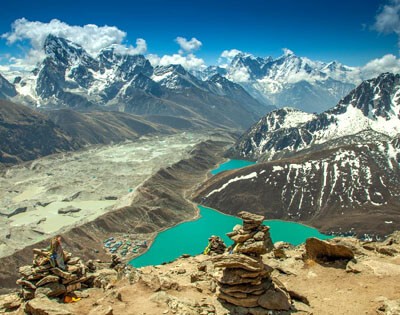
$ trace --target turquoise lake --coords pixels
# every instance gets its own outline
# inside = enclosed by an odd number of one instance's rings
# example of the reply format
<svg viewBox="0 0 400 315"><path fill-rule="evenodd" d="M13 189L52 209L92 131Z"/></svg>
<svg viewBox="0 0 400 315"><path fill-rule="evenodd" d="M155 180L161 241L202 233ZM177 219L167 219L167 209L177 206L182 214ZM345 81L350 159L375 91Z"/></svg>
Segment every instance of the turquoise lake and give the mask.
<svg viewBox="0 0 400 315"><path fill-rule="evenodd" d="M198 206L200 213L200 218L194 221L186 222L177 225L158 234L148 251L142 255L130 261L130 264L137 268L150 265L157 265L174 260L183 254L197 255L203 252L208 243L208 238L212 235L220 236L228 246L233 243L226 235L235 225L243 223L238 217L226 215L213 209L202 206ZM317 229L293 222L289 222L277 220L267 220L263 223L270 227L270 233L273 242L283 241L296 245L303 243L308 237L315 237L321 239L327 239L332 237L320 233ZM240 168L255 164L255 162L240 160L230 160L222 164L217 168L210 172L214 175L223 171Z"/></svg>
<svg viewBox="0 0 400 315"><path fill-rule="evenodd" d="M211 171L211 174L214 175L224 171L229 170L241 168L252 165L256 164L256 162L249 161L243 160L230 160L226 162L219 165L219 167Z"/></svg>
<svg viewBox="0 0 400 315"><path fill-rule="evenodd" d="M242 221L238 218L223 214L207 207L199 206L200 216L198 220L182 223L158 234L149 250L144 254L129 262L136 268L151 265L158 265L162 263L171 261L184 254L196 255L201 253L208 244L208 238L212 235L220 236L228 246L233 243L225 234L231 231L236 224L241 224ZM322 234L316 229L296 223L276 220L267 220L263 223L271 227L270 231L273 242L284 241L296 245L303 243L309 237L316 237L320 239L328 239L330 236Z"/></svg>

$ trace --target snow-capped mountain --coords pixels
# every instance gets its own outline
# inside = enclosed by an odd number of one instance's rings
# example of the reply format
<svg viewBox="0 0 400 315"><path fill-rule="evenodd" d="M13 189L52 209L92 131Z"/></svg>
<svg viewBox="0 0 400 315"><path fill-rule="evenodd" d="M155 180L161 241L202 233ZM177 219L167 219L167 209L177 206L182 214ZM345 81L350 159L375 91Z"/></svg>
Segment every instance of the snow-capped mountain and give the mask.
<svg viewBox="0 0 400 315"><path fill-rule="evenodd" d="M355 233L360 237L369 236L384 236L400 228L399 212L400 198L400 154L399 137L394 139L362 144L343 145L332 149L325 149L297 156L293 158L260 163L243 169L222 173L206 182L197 193L196 201L208 206L233 215L247 209L261 214L270 219L279 219L302 222L317 227L324 232L347 233Z"/></svg>
<svg viewBox="0 0 400 315"><path fill-rule="evenodd" d="M357 68L349 67L336 62L325 63L296 56L291 50L285 50L284 56L274 59L270 57L262 58L244 53L237 54L226 68L208 67L201 75L204 79L216 73L223 75L230 80L241 84L252 96L265 103L280 107L291 106L307 112L321 112L333 106L354 87L356 83L361 82Z"/></svg>
<svg viewBox="0 0 400 315"><path fill-rule="evenodd" d="M358 87L353 90L334 107L318 115L301 112L297 110L284 108L269 113L245 133L238 141L229 153L233 156L258 160L270 160L294 155L301 151L319 148L323 145L334 147L344 142L348 144L369 141L374 138L379 139L395 136L400 133L400 75L385 73L376 78L362 82Z"/></svg>
<svg viewBox="0 0 400 315"><path fill-rule="evenodd" d="M272 108L257 101L239 85L224 78L211 78L205 81L199 79L187 71L181 65L172 65L153 68L149 61L142 55L134 55L120 54L114 46L102 50L95 58L89 54L79 45L60 37L49 35L46 39L44 45L45 58L33 72L19 76L14 80L17 93L13 100L21 102L35 107L39 106L43 108L109 109L129 112L142 115L152 115L156 114L189 117L194 119L210 121L215 125L220 125L240 127L247 127Z"/></svg>
<svg viewBox="0 0 400 315"><path fill-rule="evenodd" d="M206 182L198 191L195 200L203 204L231 214L247 209L260 213L271 219L295 220L316 226L326 232L345 233L356 233L361 237L366 235L384 236L400 228L399 212L400 198L400 75L385 73L376 78L363 82L340 101L338 105L318 115L302 112L296 109L288 108L279 109L268 114L246 132L229 152L230 157L259 160L257 164L246 168L222 173Z"/></svg>

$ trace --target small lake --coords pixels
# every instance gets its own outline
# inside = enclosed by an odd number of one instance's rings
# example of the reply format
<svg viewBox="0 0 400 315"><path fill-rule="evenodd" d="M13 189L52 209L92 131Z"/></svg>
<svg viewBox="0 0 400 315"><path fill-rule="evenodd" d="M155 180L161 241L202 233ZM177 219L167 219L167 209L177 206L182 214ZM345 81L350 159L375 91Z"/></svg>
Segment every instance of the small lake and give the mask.
<svg viewBox="0 0 400 315"><path fill-rule="evenodd" d="M252 165L256 164L256 162L249 161L243 160L230 160L226 162L219 165L219 167L211 171L211 175L215 175L221 172L229 170L241 168Z"/></svg>
<svg viewBox="0 0 400 315"><path fill-rule="evenodd" d="M208 238L212 235L220 236L228 246L233 243L225 234L231 231L236 224L241 224L242 222L239 218L227 215L206 207L198 206L200 211L200 217L198 220L182 223L158 234L149 250L144 254L129 262L135 267L141 267L149 265L158 265L164 262L168 262L173 260L184 254L196 255L201 253L208 244ZM296 245L303 243L308 237L316 237L320 239L327 239L331 237L320 233L317 229L296 223L276 220L267 220L263 223L271 227L270 231L273 242L284 241Z"/></svg>

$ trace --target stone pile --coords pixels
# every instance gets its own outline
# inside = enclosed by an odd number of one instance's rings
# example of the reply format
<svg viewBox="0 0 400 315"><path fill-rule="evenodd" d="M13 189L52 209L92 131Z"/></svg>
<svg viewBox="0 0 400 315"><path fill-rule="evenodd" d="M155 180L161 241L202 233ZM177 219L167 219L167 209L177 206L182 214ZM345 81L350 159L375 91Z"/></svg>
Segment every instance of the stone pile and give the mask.
<svg viewBox="0 0 400 315"><path fill-rule="evenodd" d="M19 268L19 272L22 277L15 282L22 287L21 295L24 300L29 300L43 294L49 297L57 297L71 293L76 290L92 286L95 275L88 272L90 271L94 272L95 266L92 264L85 266L79 257L71 257L70 253L66 253L65 266L65 270L51 266L48 257L49 252L39 249L33 249L34 257L32 265L23 266Z"/></svg>
<svg viewBox="0 0 400 315"><path fill-rule="evenodd" d="M208 252L205 254L211 255L215 255L222 254L225 252L226 248L226 246L224 242L220 237L212 235L208 240L209 240L209 245Z"/></svg>
<svg viewBox="0 0 400 315"><path fill-rule="evenodd" d="M281 311L289 310L291 306L291 300L289 295L283 285L275 281L271 277L271 273L273 269L263 263L261 256L262 255L272 250L273 246L269 233L269 227L262 225L264 217L246 212L240 212L239 215L243 221L243 226L235 226L234 231L227 234L234 242L229 253L222 255L214 256L211 260L216 268L223 268L214 275L218 285L217 295L219 299L238 307L248 308L248 314L261 314L267 310L276 311Z"/></svg>

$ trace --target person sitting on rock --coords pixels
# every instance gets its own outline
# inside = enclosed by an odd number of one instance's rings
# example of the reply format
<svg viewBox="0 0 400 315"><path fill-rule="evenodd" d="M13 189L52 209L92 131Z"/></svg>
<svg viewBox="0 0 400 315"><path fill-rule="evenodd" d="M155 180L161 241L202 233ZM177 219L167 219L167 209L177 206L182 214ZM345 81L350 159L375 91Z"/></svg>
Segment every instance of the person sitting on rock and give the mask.
<svg viewBox="0 0 400 315"><path fill-rule="evenodd" d="M50 262L53 267L54 267L58 266L60 269L65 270L65 264L64 259L65 261L65 255L61 242L61 235L57 235L51 240L50 247Z"/></svg>

